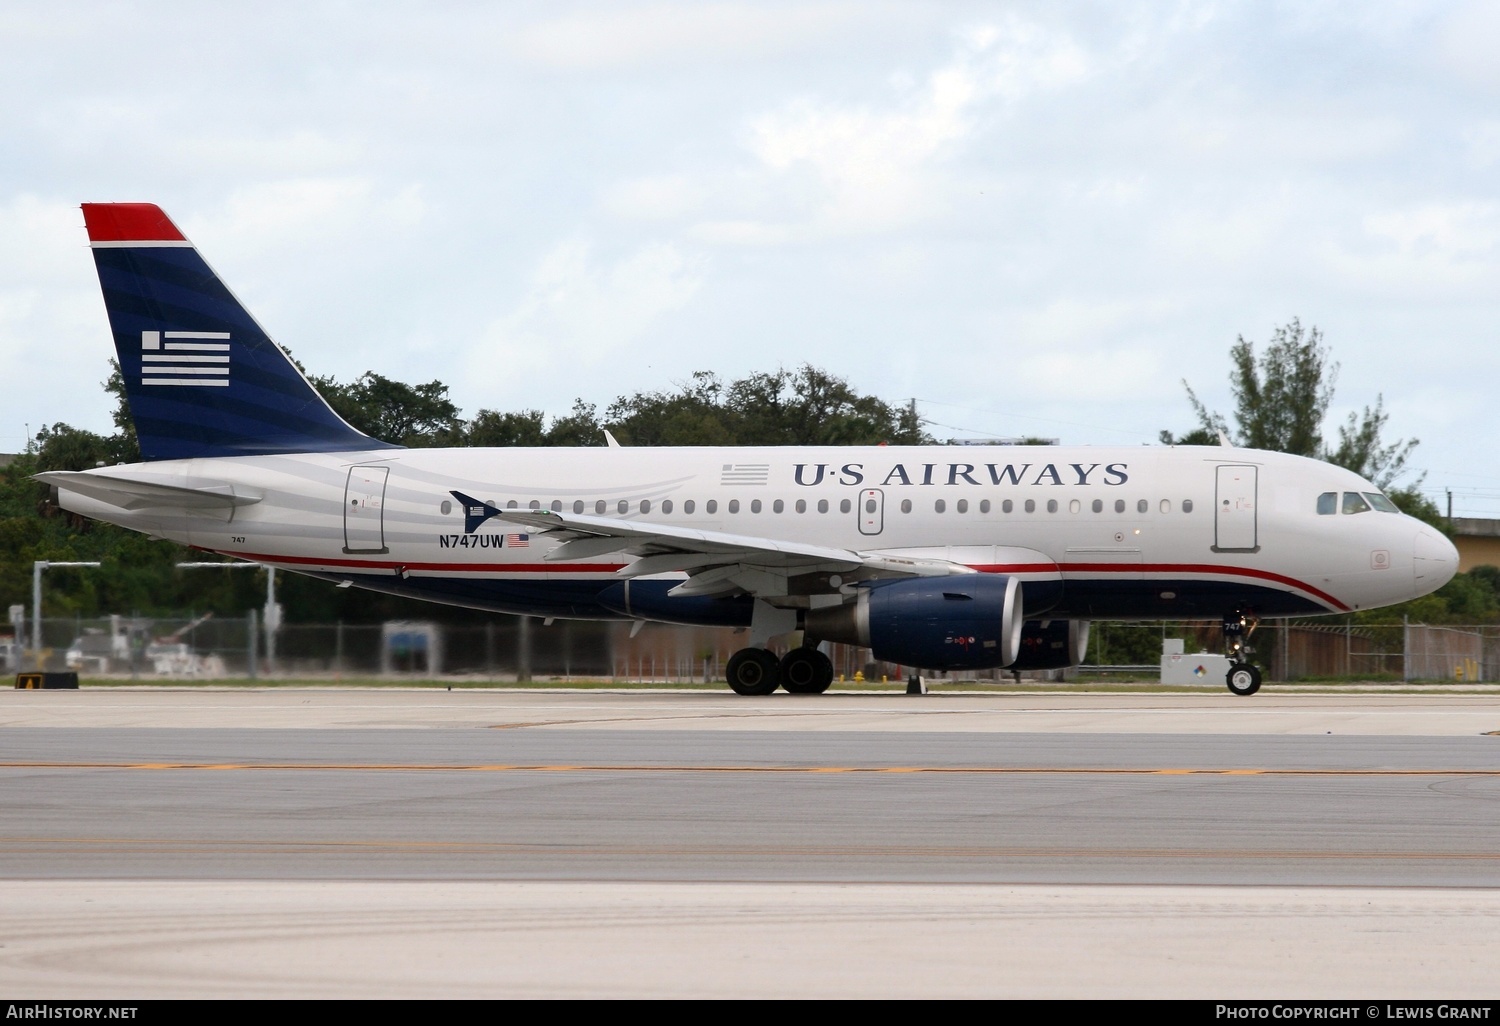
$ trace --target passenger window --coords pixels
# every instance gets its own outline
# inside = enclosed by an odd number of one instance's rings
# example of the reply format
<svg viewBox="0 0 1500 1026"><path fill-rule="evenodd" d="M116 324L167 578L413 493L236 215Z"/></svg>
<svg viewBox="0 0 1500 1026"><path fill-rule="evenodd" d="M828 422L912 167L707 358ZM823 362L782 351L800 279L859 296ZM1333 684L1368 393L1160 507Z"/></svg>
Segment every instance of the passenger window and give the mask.
<svg viewBox="0 0 1500 1026"><path fill-rule="evenodd" d="M1074 499L1069 502L1069 512L1076 514L1081 511L1081 501L1077 499Z"/></svg>
<svg viewBox="0 0 1500 1026"><path fill-rule="evenodd" d="M1148 512L1149 506L1148 501L1144 499L1140 499L1137 503L1137 512L1140 514L1144 514Z"/></svg>
<svg viewBox="0 0 1500 1026"><path fill-rule="evenodd" d="M1092 512L1097 514L1103 512L1103 501L1099 499L1092 500L1091 506Z"/></svg>
<svg viewBox="0 0 1500 1026"><path fill-rule="evenodd" d="M799 499L796 502L795 508L797 513L801 514L806 512L807 508L806 500Z"/></svg>
<svg viewBox="0 0 1500 1026"><path fill-rule="evenodd" d="M1058 510L1058 502L1054 499L1049 499L1047 503L1047 513L1056 513Z"/></svg>
<svg viewBox="0 0 1500 1026"><path fill-rule="evenodd" d="M1036 502L1032 499L1026 499L1024 505L1024 511L1027 513L1034 513L1036 508Z"/></svg>
<svg viewBox="0 0 1500 1026"><path fill-rule="evenodd" d="M773 512L778 513L778 514L784 512L785 506L783 500L778 499L773 501Z"/></svg>
<svg viewBox="0 0 1500 1026"><path fill-rule="evenodd" d="M607 508L605 500L598 500L595 505L596 513L601 515L605 513Z"/></svg>
<svg viewBox="0 0 1500 1026"><path fill-rule="evenodd" d="M650 512L651 506L650 500L643 500L640 505L640 511L642 514L646 514Z"/></svg>
<svg viewBox="0 0 1500 1026"><path fill-rule="evenodd" d="M708 514L716 514L718 506L717 500L710 499L706 501L705 507Z"/></svg>
<svg viewBox="0 0 1500 1026"><path fill-rule="evenodd" d="M762 511L762 501L758 499L754 499L751 503L751 512L757 514Z"/></svg>
<svg viewBox="0 0 1500 1026"><path fill-rule="evenodd" d="M1319 495L1317 499L1317 515L1335 515L1337 512L1337 500L1338 496L1336 492L1327 492Z"/></svg>
<svg viewBox="0 0 1500 1026"><path fill-rule="evenodd" d="M626 514L629 508L629 504L628 500L619 500L617 507L619 514Z"/></svg>
<svg viewBox="0 0 1500 1026"><path fill-rule="evenodd" d="M991 500L985 499L980 502L980 512L983 514L989 514L991 511Z"/></svg>
<svg viewBox="0 0 1500 1026"><path fill-rule="evenodd" d="M1344 492L1343 497L1342 510L1343 514L1355 514L1370 511L1370 504L1357 492Z"/></svg>
<svg viewBox="0 0 1500 1026"><path fill-rule="evenodd" d="M1191 499L1183 499L1181 506L1182 512L1187 513L1191 513L1193 509L1193 503Z"/></svg>
<svg viewBox="0 0 1500 1026"><path fill-rule="evenodd" d="M1126 510L1126 502L1122 499L1117 499L1114 504L1114 511L1117 513L1124 513Z"/></svg>
<svg viewBox="0 0 1500 1026"><path fill-rule="evenodd" d="M946 504L944 499L937 499L934 506L936 513L944 513L946 509Z"/></svg>
<svg viewBox="0 0 1500 1026"><path fill-rule="evenodd" d="M740 509L740 503L738 499L731 499L728 504L728 512L732 514L737 514Z"/></svg>
<svg viewBox="0 0 1500 1026"><path fill-rule="evenodd" d="M1171 504L1170 500L1160 500L1159 508L1161 513L1166 514L1171 513Z"/></svg>
<svg viewBox="0 0 1500 1026"><path fill-rule="evenodd" d="M852 508L851 500L847 499L841 500L840 507L840 511L846 514L850 512Z"/></svg>
<svg viewBox="0 0 1500 1026"><path fill-rule="evenodd" d="M512 509L518 508L518 504L516 500L509 500L507 503L507 508ZM490 505L495 505L495 503L491 502Z"/></svg>
<svg viewBox="0 0 1500 1026"><path fill-rule="evenodd" d="M573 512L576 514L582 514L585 507L583 500L576 500L573 504Z"/></svg>
<svg viewBox="0 0 1500 1026"><path fill-rule="evenodd" d="M1013 512L1014 505L1012 500L1008 499L1002 501L1002 511L1007 514Z"/></svg>
<svg viewBox="0 0 1500 1026"><path fill-rule="evenodd" d="M1393 512L1397 513L1401 512L1400 508L1387 497L1380 493L1363 493L1365 497L1375 509L1384 512Z"/></svg>
<svg viewBox="0 0 1500 1026"><path fill-rule="evenodd" d="M956 509L958 513L966 513L968 510L968 500L964 499L959 499L956 504Z"/></svg>
<svg viewBox="0 0 1500 1026"><path fill-rule="evenodd" d="M829 504L827 499L820 499L818 502L817 509L820 514L826 514L829 510Z"/></svg>
<svg viewBox="0 0 1500 1026"><path fill-rule="evenodd" d="M552 500L550 507L553 512L560 512L562 508L562 504L561 500Z"/></svg>
<svg viewBox="0 0 1500 1026"><path fill-rule="evenodd" d="M902 513L910 513L912 509L912 503L910 499L903 499L900 504L900 509ZM874 511L874 505L873 501L869 504L870 508L870 513Z"/></svg>
<svg viewBox="0 0 1500 1026"><path fill-rule="evenodd" d="M695 501L690 499L684 502L683 506L685 515L692 515L695 510Z"/></svg>
<svg viewBox="0 0 1500 1026"><path fill-rule="evenodd" d="M662 501L662 512L665 514L671 514L673 510L673 501L669 499Z"/></svg>
<svg viewBox="0 0 1500 1026"><path fill-rule="evenodd" d="M530 509L535 510L539 509L541 504L539 500L534 499L529 501L528 505Z"/></svg>

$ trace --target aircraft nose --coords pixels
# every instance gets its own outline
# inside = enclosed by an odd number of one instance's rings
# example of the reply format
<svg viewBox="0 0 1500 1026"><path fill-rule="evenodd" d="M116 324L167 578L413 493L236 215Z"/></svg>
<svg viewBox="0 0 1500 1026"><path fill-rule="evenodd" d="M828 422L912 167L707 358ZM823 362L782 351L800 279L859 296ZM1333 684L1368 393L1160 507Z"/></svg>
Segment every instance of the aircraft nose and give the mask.
<svg viewBox="0 0 1500 1026"><path fill-rule="evenodd" d="M1449 539L1431 526L1423 525L1415 536L1413 550L1413 561L1415 581L1419 594L1426 594L1436 590L1452 579L1458 570L1459 556L1457 549Z"/></svg>

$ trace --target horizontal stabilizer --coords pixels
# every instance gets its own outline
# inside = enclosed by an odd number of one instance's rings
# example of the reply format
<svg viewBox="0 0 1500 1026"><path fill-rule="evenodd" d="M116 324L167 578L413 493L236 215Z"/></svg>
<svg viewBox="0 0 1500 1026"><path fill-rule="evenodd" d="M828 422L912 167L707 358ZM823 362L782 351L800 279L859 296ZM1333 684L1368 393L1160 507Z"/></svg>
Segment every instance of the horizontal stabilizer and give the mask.
<svg viewBox="0 0 1500 1026"><path fill-rule="evenodd" d="M192 486L169 485L129 478L112 476L93 471L78 472L52 471L34 475L38 480L126 510L169 509L224 511L261 502L263 497L235 490L234 486L222 483L211 483Z"/></svg>

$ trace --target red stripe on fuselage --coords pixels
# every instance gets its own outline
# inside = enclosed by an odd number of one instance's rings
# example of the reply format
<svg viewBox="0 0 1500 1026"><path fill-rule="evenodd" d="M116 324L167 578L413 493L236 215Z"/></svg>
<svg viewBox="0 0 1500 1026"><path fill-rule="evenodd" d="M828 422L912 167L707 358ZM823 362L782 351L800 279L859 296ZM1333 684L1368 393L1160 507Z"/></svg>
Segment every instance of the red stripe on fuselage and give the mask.
<svg viewBox="0 0 1500 1026"><path fill-rule="evenodd" d="M1279 584L1311 595L1338 611L1351 611L1349 606L1318 588L1284 575L1259 569L1205 564L1146 563L1140 564L1092 563L1026 563L1022 564L977 564L970 567L982 573L1046 573L1114 575L1121 574L1194 574L1250 578ZM234 557L264 563L335 567L365 570L537 574L579 573L590 574L613 574L627 563L404 563L396 561L283 556L213 550Z"/></svg>
<svg viewBox="0 0 1500 1026"><path fill-rule="evenodd" d="M236 552L225 550L211 550L221 554L260 563L337 567L366 570L463 572L484 573L543 573L554 574L562 572L612 574L628 564L622 563L581 564L577 563L438 563L289 556Z"/></svg>
<svg viewBox="0 0 1500 1026"><path fill-rule="evenodd" d="M1207 564L1133 563L1074 563L1051 564L999 564L977 565L972 568L987 573L1017 573L1060 572L1065 575L1074 574L1194 574L1245 577L1277 583L1298 590L1315 597L1338 611L1349 612L1351 607L1320 589L1293 578L1273 572L1251 568Z"/></svg>

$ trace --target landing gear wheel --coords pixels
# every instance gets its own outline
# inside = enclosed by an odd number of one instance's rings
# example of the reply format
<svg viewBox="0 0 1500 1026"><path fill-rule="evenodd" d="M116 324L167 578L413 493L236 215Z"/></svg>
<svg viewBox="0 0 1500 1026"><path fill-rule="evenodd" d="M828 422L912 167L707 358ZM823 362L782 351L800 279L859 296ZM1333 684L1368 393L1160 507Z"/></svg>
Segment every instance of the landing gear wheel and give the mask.
<svg viewBox="0 0 1500 1026"><path fill-rule="evenodd" d="M748 648L741 650L731 657L726 667L726 676L728 684L735 693L747 696L760 696L772 694L780 684L780 668L778 659L774 654L764 649Z"/></svg>
<svg viewBox="0 0 1500 1026"><path fill-rule="evenodd" d="M1226 676L1226 683L1231 692L1240 696L1249 696L1255 694L1261 686L1262 676L1258 667L1248 663L1233 663Z"/></svg>
<svg viewBox="0 0 1500 1026"><path fill-rule="evenodd" d="M821 694L832 684L833 668L829 658L816 648L802 647L790 650L779 664L781 686L790 694Z"/></svg>

